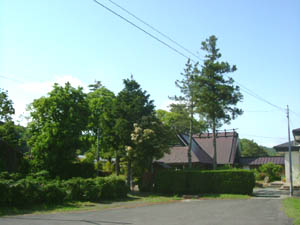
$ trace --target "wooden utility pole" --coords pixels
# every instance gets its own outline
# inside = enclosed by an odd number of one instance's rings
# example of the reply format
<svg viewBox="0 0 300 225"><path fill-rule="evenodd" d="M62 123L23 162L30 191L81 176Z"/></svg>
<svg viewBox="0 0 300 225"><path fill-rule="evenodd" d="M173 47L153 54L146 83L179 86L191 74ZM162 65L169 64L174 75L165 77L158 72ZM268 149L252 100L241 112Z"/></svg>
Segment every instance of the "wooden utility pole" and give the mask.
<svg viewBox="0 0 300 225"><path fill-rule="evenodd" d="M289 175L290 181L290 196L293 196L293 184L292 167L292 159L291 148L290 131L290 124L289 111L289 107L287 104L287 111L288 127L288 137L289 147L288 145L289 153L289 173L290 177Z"/></svg>

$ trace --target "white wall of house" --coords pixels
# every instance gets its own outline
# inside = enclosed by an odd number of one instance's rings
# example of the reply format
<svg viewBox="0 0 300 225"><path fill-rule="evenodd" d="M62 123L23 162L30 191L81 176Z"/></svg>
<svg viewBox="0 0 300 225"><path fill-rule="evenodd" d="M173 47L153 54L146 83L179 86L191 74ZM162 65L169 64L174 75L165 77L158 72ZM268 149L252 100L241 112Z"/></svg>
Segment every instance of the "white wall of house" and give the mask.
<svg viewBox="0 0 300 225"><path fill-rule="evenodd" d="M292 152L292 165L293 183L295 185L300 185L300 152ZM290 174L289 153L287 152L285 152L285 169L286 183L290 183Z"/></svg>

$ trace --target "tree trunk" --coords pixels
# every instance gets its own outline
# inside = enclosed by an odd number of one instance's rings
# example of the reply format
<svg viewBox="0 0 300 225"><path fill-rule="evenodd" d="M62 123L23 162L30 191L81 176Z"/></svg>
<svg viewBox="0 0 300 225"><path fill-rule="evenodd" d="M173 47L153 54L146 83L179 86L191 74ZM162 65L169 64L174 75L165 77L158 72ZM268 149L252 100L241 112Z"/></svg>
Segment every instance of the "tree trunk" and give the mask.
<svg viewBox="0 0 300 225"><path fill-rule="evenodd" d="M115 164L116 175L119 176L120 174L120 158L118 152L118 150L116 150L115 154L116 152L115 156L116 154L116 166Z"/></svg>
<svg viewBox="0 0 300 225"><path fill-rule="evenodd" d="M127 170L127 184L130 188L131 190L131 161L132 160L128 159L128 163L127 168L128 172Z"/></svg>
<svg viewBox="0 0 300 225"><path fill-rule="evenodd" d="M213 122L213 146L214 150L213 161L213 169L215 170L217 167L217 156L216 141L216 123L214 119Z"/></svg>
<svg viewBox="0 0 300 225"><path fill-rule="evenodd" d="M192 143L193 127L193 106L191 106L190 121L189 137L188 155L188 162L189 168L192 168L192 154L191 156Z"/></svg>

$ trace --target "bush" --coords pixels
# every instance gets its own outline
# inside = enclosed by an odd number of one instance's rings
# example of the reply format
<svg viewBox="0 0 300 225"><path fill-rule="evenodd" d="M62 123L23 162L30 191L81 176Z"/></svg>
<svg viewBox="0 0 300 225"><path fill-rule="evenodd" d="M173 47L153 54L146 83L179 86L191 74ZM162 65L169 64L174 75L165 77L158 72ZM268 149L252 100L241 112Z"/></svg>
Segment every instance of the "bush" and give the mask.
<svg viewBox="0 0 300 225"><path fill-rule="evenodd" d="M66 200L67 194L67 193L64 187L61 182L62 181L57 180L53 180L46 183L41 187L41 193L42 193L40 197L41 201L41 203L55 204L59 204L64 202Z"/></svg>
<svg viewBox="0 0 300 225"><path fill-rule="evenodd" d="M16 180L14 181L21 179L25 177L21 174L19 173L10 173L6 171L5 172L1 172L0 175L0 180L4 179L9 180Z"/></svg>
<svg viewBox="0 0 300 225"><path fill-rule="evenodd" d="M171 194L193 194L216 193L241 194L252 194L253 189L255 185L254 173L250 171L244 170L223 170L207 171L185 170L179 171L165 170L167 171L162 171L157 174L154 180L154 191L158 193Z"/></svg>
<svg viewBox="0 0 300 225"><path fill-rule="evenodd" d="M95 177L96 173L96 171L93 163L91 163L83 161L84 162L78 162L70 164L65 168L64 173L59 176L64 179L69 179L75 177L90 178Z"/></svg>
<svg viewBox="0 0 300 225"><path fill-rule="evenodd" d="M275 165L274 163L270 162L269 163L261 165L259 168L259 171L264 174L264 175L269 177L269 181L271 182L277 180L281 180L281 175L283 168L281 165Z"/></svg>
<svg viewBox="0 0 300 225"><path fill-rule="evenodd" d="M59 204L65 201L97 201L105 199L114 199L127 197L126 196L129 190L123 177L112 176L108 177L88 178L90 179L78 178L73 178L69 180L52 180L46 179L50 174L46 171L41 171L40 173L32 174L25 178L18 180L13 180L9 174L1 174L1 176L9 179L0 179L0 206L15 206L22 207L26 205L31 205L44 203L53 204Z"/></svg>
<svg viewBox="0 0 300 225"><path fill-rule="evenodd" d="M125 198L129 190L125 182L125 178L114 176L109 177L102 177L86 179L80 178L74 178L64 182L64 184L67 194L67 199L74 201L96 201L106 199L110 199Z"/></svg>

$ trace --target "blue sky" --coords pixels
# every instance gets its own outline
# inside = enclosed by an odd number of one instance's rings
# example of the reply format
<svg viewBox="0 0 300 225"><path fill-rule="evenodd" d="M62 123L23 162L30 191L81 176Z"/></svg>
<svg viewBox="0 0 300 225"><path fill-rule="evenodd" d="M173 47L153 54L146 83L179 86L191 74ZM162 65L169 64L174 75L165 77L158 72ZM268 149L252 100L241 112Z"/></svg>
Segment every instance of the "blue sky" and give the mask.
<svg viewBox="0 0 300 225"><path fill-rule="evenodd" d="M8 91L9 97L14 101L17 114L15 119L24 123L25 106L50 91L54 82L63 83L69 80L75 86L80 85L85 87L96 79L101 81L107 88L117 93L123 88L122 80L132 75L151 96L157 107L165 109L170 102L168 97L180 93L174 83L176 79L180 79L186 59L104 9L90 0L59 0L45 1L35 0L27 1L17 0L13 1L3 0L0 5L0 87ZM113 0L166 34L193 52L199 52L199 57L203 57L200 43L211 35L216 35L223 60L236 65L238 70L231 75L235 80L270 102L283 108L288 104L293 112L291 116L291 128L300 128L300 106L299 102L300 66L300 1L255 0L251 1L233 0L215 0L211 1L197 0L147 0ZM252 139L260 144L271 146L287 141L287 121L285 113L243 92L244 100L238 105L246 112L224 129L236 128L241 137ZM107 0L99 1L170 44L170 42L120 10ZM184 53L195 60L194 56ZM183 52L179 47L172 45Z"/></svg>

